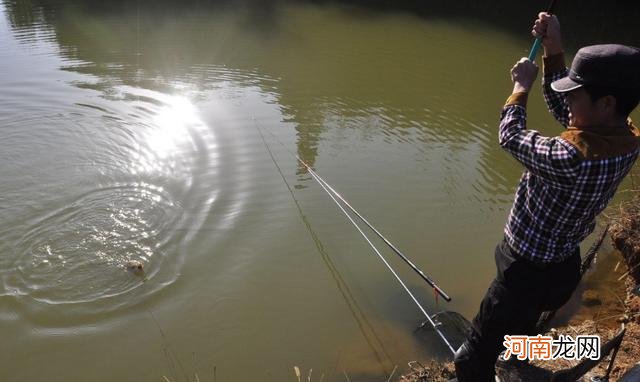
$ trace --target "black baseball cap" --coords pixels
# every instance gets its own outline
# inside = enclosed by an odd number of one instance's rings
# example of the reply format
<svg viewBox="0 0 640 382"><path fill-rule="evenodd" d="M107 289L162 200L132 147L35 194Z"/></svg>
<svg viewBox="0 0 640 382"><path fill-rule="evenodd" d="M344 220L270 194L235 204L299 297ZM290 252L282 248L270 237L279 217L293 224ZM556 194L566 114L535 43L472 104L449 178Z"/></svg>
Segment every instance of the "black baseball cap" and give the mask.
<svg viewBox="0 0 640 382"><path fill-rule="evenodd" d="M557 92L567 92L581 87L585 85L593 85L631 91L640 91L640 49L635 47L616 44L603 44L583 47L576 53L568 76L553 82L550 87Z"/></svg>

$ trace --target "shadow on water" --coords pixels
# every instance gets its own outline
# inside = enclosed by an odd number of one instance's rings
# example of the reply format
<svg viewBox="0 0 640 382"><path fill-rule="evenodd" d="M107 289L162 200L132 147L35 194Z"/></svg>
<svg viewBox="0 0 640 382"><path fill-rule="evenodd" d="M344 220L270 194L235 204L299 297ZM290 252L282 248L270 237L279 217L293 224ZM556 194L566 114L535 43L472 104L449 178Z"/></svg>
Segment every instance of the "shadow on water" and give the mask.
<svg viewBox="0 0 640 382"><path fill-rule="evenodd" d="M457 1L437 0L404 0L400 1L382 0L300 0L296 1L220 0L202 1L198 0L180 1L171 0L147 1L142 0L139 4L145 12L159 7L164 11L179 14L188 10L209 10L223 8L245 8L247 17L245 27L271 33L278 23L278 8L285 2L309 3L318 5L329 4L339 4L352 6L351 12L362 17L374 17L392 12L405 12L414 14L425 19L459 19L486 23L518 36L528 37L525 26L532 21L538 11L547 8L546 2L530 0L516 2L505 0L497 0L489 3L477 0L461 0ZM598 0L571 0L557 2L556 11L562 21L567 47L573 50L582 45L616 41L616 42L635 45L640 39L640 31L636 26L640 3L620 0L614 0L604 3ZM42 15L50 23L57 21L51 12L66 7L81 7L84 12L98 14L115 14L129 11L137 6L133 2L122 0L96 1L84 0L37 0L33 1L13 0L5 0L5 5L10 12L10 21L14 27L24 27L35 24Z"/></svg>
<svg viewBox="0 0 640 382"><path fill-rule="evenodd" d="M409 12L427 20L432 19L444 19L463 22L482 22L524 39L529 38L527 26L532 23L538 11L545 11L550 2L529 0L515 2L506 0L500 0L488 2L477 0L450 1L444 0L406 0L402 1L380 0L367 1L361 0L311 0L311 2L321 4L337 3L357 6L356 10L359 14L373 16L379 13L394 11ZM640 11L640 3L621 0L604 2L597 0L570 0L557 2L555 12L561 19L566 46L570 50L576 50L581 46L600 43L613 42L636 45L640 39L640 31L637 27L637 16Z"/></svg>

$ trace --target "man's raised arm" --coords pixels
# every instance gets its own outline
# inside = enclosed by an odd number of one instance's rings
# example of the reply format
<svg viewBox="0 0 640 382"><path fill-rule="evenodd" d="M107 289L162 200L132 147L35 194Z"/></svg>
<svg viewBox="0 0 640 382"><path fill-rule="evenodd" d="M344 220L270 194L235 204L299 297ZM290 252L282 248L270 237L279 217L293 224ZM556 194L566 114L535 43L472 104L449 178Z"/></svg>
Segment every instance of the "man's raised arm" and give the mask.
<svg viewBox="0 0 640 382"><path fill-rule="evenodd" d="M541 12L534 24L532 34L536 37L542 37L542 44L544 48L542 86L544 99L550 112L563 126L567 127L569 123L569 111L566 102L566 94L553 91L551 87L551 83L568 75L568 70L565 65L561 37L559 21L556 16Z"/></svg>

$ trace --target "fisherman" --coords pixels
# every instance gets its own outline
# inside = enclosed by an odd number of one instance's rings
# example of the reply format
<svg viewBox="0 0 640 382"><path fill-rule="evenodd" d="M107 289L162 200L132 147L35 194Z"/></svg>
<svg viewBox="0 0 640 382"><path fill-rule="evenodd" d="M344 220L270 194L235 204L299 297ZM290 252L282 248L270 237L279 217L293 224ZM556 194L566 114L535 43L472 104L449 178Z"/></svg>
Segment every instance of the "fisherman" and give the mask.
<svg viewBox="0 0 640 382"><path fill-rule="evenodd" d="M568 301L579 281L580 256L579 245L594 229L596 216L603 210L638 157L640 149L640 131L627 119L640 100L640 49L632 47L612 44L583 47L578 51L569 70L565 67L559 22L555 16L542 12L534 24L532 34L541 38L544 49L543 94L550 112L566 129L557 137L546 137L526 126L527 97L538 71L536 64L524 57L510 71L514 88L501 113L499 132L499 144L525 168L504 231L504 239L495 250L497 275L486 292L466 340L455 354L456 380L479 382L494 381L496 360L502 350L505 335L535 335L535 326L542 312L559 308Z"/></svg>

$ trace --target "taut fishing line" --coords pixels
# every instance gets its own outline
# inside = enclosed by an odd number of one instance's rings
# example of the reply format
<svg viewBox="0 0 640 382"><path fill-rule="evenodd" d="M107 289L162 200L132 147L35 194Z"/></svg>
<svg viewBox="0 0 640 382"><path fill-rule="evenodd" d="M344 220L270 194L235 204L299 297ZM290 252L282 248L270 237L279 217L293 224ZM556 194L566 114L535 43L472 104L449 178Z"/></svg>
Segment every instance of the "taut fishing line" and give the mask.
<svg viewBox="0 0 640 382"><path fill-rule="evenodd" d="M281 168L278 164L260 129L257 128L263 143L271 159L290 194L298 211L298 213L313 241L324 262L335 281L339 290L351 312L364 338L371 348L374 355L387 375L388 373L383 361L383 357L391 364L393 364L391 357L388 353L382 341L360 307L347 284L342 277L316 234L305 216L292 188L287 181ZM377 351L379 347L381 352Z"/></svg>
<svg viewBox="0 0 640 382"><path fill-rule="evenodd" d="M337 197L346 204L347 202L323 179L308 165L298 156L286 147L273 133L269 132L273 139L283 146L287 152L298 160L302 164L303 164L313 178L329 196L350 222L357 230L388 269L393 275L415 304L451 352L455 354L455 350L453 346L441 330L442 323L434 321L432 317L421 304L384 257L363 231L353 218L345 209L342 204L338 201ZM256 127L265 146L269 147L256 120ZM364 218L349 205L349 208L360 217L364 222ZM277 166L273 155L271 158ZM375 231L379 236L380 234L376 229ZM388 240L383 239L389 245ZM366 223L373 229L372 225ZM445 293L443 297L448 298Z"/></svg>

